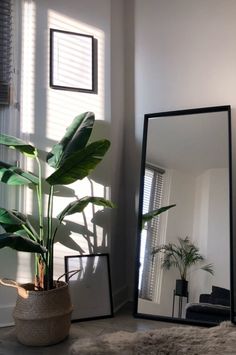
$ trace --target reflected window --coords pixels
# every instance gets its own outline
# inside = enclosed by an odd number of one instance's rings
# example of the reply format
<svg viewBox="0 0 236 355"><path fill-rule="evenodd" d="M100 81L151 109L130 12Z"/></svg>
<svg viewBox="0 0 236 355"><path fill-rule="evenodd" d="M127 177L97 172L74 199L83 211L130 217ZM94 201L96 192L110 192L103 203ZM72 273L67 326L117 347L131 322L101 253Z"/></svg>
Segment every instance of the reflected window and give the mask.
<svg viewBox="0 0 236 355"><path fill-rule="evenodd" d="M140 259L139 295L139 297L145 299L149 300L153 300L154 296L156 280L155 263L153 262L152 251L160 242L159 240L160 230L160 218L156 217L146 224L142 231L141 236ZM143 214L149 211L157 209L161 207L162 203L163 194L164 176L165 170L155 167L151 165L147 164L145 170L144 186L143 207Z"/></svg>

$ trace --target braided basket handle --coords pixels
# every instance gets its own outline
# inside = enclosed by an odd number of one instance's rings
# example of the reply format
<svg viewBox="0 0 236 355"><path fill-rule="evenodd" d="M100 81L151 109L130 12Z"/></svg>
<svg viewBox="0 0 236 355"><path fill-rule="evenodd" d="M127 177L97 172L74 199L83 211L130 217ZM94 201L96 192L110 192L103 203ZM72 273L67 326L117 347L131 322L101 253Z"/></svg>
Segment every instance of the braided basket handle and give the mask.
<svg viewBox="0 0 236 355"><path fill-rule="evenodd" d="M18 290L18 294L22 296L23 298L27 298L28 293L26 289L23 288L20 284L15 281L11 279L6 278L2 278L2 280L0 277L0 284L4 286L16 288Z"/></svg>
<svg viewBox="0 0 236 355"><path fill-rule="evenodd" d="M20 286L17 282L11 279L6 278L2 278L1 280L0 278L0 284L6 286L16 288L18 289Z"/></svg>
<svg viewBox="0 0 236 355"><path fill-rule="evenodd" d="M77 270L72 270L64 273L59 277L58 278L56 281L57 283L63 276L67 276L68 280L68 282L70 278L81 271L80 269L75 269Z"/></svg>

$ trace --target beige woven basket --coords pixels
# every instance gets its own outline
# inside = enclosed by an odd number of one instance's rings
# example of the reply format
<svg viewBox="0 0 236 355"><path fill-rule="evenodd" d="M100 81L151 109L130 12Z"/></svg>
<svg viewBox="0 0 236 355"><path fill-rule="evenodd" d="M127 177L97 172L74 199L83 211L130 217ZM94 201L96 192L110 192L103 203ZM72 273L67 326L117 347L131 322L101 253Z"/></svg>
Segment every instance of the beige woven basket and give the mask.
<svg viewBox="0 0 236 355"><path fill-rule="evenodd" d="M72 306L68 286L65 282L60 281L56 283L56 288L46 291L33 291L33 284L17 285L18 293L16 304L13 314L15 320L17 340L23 344L33 346L43 346L55 344L65 339L69 333L71 321Z"/></svg>

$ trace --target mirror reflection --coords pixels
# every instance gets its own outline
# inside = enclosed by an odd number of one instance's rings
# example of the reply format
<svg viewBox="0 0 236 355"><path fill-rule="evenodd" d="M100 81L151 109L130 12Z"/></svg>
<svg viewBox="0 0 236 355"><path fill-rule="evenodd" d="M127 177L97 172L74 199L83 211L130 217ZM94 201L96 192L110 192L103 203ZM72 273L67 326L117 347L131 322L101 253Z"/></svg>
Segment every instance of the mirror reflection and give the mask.
<svg viewBox="0 0 236 355"><path fill-rule="evenodd" d="M146 215L149 211L159 210L159 214L142 224L140 239L137 314L178 319L182 321L219 323L230 318L230 278L229 245L230 241L229 206L229 143L228 132L229 126L228 105L214 110L199 109L195 112L187 110L167 115L146 115L146 125L145 164L143 168L142 215ZM168 207L163 211L158 209L162 207Z"/></svg>

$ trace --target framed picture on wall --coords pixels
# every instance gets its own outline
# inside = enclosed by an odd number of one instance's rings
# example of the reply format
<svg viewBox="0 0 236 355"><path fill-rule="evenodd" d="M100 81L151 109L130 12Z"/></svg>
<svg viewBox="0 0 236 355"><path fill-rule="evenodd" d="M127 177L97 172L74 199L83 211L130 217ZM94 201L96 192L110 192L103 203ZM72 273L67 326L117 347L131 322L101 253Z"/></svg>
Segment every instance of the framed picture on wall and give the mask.
<svg viewBox="0 0 236 355"><path fill-rule="evenodd" d="M92 35L78 33L59 30L54 29L50 29L50 87L55 89L76 91L88 93L96 93L97 90L95 76L95 45L96 41Z"/></svg>
<svg viewBox="0 0 236 355"><path fill-rule="evenodd" d="M68 282L73 306L74 308L72 314L72 321L92 320L93 319L113 317L113 308L111 288L110 270L109 263L109 255L104 253L105 254L95 254L72 256L65 256L65 264L66 282ZM79 272L73 275L73 270L79 270ZM72 272L72 277L70 278L70 272Z"/></svg>

